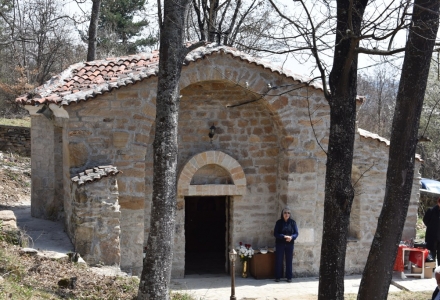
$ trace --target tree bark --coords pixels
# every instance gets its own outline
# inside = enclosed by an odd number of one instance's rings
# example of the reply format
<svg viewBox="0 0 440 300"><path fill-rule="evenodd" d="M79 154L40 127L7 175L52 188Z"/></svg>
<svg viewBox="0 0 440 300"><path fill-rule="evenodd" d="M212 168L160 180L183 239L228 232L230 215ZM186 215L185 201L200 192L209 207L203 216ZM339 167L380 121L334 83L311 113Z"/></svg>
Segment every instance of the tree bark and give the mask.
<svg viewBox="0 0 440 300"><path fill-rule="evenodd" d="M325 189L323 233L321 252L318 299L344 299L344 292L345 257L349 220L354 193L351 183L351 175L355 133L357 84L357 55L355 51L359 41L353 36L359 36L364 12L368 0L337 0L337 21L336 40L334 54L333 67L329 77L330 93L327 97L330 105L330 129L327 156Z"/></svg>
<svg viewBox="0 0 440 300"><path fill-rule="evenodd" d="M393 272L393 267L399 243L407 214L413 183L415 155L419 122L423 104L432 53L439 25L439 14L440 0L415 0L412 18L412 25L409 31L408 40L405 53L392 127L384 204L379 218L377 227L359 289L358 300L386 299Z"/></svg>
<svg viewBox="0 0 440 300"><path fill-rule="evenodd" d="M209 0L210 3L208 15L209 15L208 24L208 41L211 42L220 42L219 40L217 41L216 39L220 39L220 33L217 32L217 16L218 10L219 0Z"/></svg>
<svg viewBox="0 0 440 300"><path fill-rule="evenodd" d="M154 153L153 191L150 228L147 244L146 258L144 259L138 294L138 299L169 299L169 286L171 275L173 253L176 205L176 171L178 149L177 140L177 129L179 102L179 83L183 61L186 54L186 49L183 44L184 24L184 19L188 8L189 0L165 0L164 5L164 17L160 35L159 73L158 75L155 138L153 145Z"/></svg>
<svg viewBox="0 0 440 300"><path fill-rule="evenodd" d="M97 32L99 17L101 2L101 0L92 0L93 4L92 5L91 17L89 26L88 37L88 46L87 61L92 61L96 59L97 37Z"/></svg>

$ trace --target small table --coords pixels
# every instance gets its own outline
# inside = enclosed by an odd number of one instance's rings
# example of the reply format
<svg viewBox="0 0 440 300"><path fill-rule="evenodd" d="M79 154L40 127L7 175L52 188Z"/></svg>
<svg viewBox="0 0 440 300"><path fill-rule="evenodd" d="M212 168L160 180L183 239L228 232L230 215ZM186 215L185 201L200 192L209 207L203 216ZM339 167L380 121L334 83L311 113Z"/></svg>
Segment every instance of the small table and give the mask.
<svg viewBox="0 0 440 300"><path fill-rule="evenodd" d="M408 276L414 276L419 277L423 279L424 278L425 264L426 257L428 256L429 250L422 248L412 248L405 246L399 246L398 253L395 264L394 269L401 272L401 278L404 279ZM404 273L405 254L408 250L409 254L409 258L410 264L413 263L417 265L421 265L421 269L422 269L421 273Z"/></svg>
<svg viewBox="0 0 440 300"><path fill-rule="evenodd" d="M275 253L269 252L265 254L258 253L253 255L250 261L250 274L256 279L270 279L274 278L275 274Z"/></svg>

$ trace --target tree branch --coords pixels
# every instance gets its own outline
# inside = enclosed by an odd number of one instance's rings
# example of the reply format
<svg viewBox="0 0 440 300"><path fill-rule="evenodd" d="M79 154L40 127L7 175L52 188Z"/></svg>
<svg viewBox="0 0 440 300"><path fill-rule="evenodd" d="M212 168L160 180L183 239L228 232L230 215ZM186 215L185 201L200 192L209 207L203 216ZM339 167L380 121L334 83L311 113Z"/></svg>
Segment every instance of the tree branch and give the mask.
<svg viewBox="0 0 440 300"><path fill-rule="evenodd" d="M354 50L358 53L373 55L378 55L387 56L392 55L398 53L404 52L405 50L405 48L400 48L392 50L385 50L373 49L369 49L361 47L359 47Z"/></svg>
<svg viewBox="0 0 440 300"><path fill-rule="evenodd" d="M163 26L162 9L161 4L161 0L157 0L158 8L158 21L160 32L162 31Z"/></svg>
<svg viewBox="0 0 440 300"><path fill-rule="evenodd" d="M183 54L184 57L190 52L198 48L198 47L205 46L209 44L209 42L205 41L199 41L186 46L186 47L182 48L184 49L182 54Z"/></svg>

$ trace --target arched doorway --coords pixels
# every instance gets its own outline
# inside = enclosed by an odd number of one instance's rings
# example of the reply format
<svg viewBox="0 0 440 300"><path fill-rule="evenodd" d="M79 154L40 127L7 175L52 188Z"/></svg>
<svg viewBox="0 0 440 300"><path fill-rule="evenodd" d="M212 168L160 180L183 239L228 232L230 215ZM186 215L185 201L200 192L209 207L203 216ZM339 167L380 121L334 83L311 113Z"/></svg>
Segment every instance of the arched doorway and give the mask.
<svg viewBox="0 0 440 300"><path fill-rule="evenodd" d="M243 170L238 162L230 156L220 151L208 151L199 154L190 159L180 174L178 182L178 205L186 208L177 213L184 213L184 232L178 241L182 241L185 252L185 275L200 274L211 274L228 272L228 253L231 248L233 221L231 217L233 209L234 198L242 197L246 189L246 179Z"/></svg>

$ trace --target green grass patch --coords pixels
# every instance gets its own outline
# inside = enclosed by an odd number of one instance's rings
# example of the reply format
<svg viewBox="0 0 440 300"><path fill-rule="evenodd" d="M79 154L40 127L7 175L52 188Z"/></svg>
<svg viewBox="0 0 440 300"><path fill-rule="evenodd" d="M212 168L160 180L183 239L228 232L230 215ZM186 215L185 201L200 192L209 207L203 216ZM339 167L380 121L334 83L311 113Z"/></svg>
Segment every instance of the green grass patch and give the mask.
<svg viewBox="0 0 440 300"><path fill-rule="evenodd" d="M170 299L173 300L195 300L197 299L190 295L189 294L176 292L172 292L171 295Z"/></svg>
<svg viewBox="0 0 440 300"><path fill-rule="evenodd" d="M0 299L24 300L25 299L56 299L53 293L42 290L35 289L34 287L21 284L20 282L10 281L12 280L6 280L0 289Z"/></svg>
<svg viewBox="0 0 440 300"><path fill-rule="evenodd" d="M27 117L23 118L10 119L6 118L0 118L0 125L12 126L25 127L31 127L31 121L30 117Z"/></svg>
<svg viewBox="0 0 440 300"><path fill-rule="evenodd" d="M21 262L19 257L8 251L8 247L4 249L0 249L0 275L6 279L6 281L19 283L26 275L26 270L25 266Z"/></svg>
<svg viewBox="0 0 440 300"><path fill-rule="evenodd" d="M426 231L426 227L423 223L422 217L417 219L416 228L416 236L415 240L419 242L423 242L425 239Z"/></svg>

